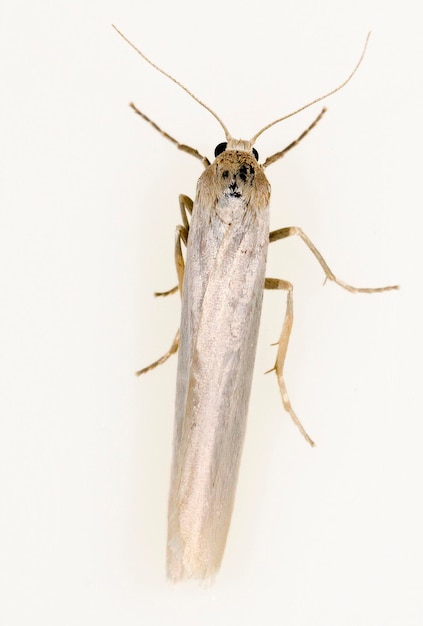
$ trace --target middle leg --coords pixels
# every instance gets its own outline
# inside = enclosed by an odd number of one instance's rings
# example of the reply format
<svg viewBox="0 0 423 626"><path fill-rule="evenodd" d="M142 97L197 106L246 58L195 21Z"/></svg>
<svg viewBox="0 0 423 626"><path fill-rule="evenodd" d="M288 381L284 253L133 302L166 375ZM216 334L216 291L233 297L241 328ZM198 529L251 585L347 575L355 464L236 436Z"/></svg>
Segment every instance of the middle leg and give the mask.
<svg viewBox="0 0 423 626"><path fill-rule="evenodd" d="M274 289L287 291L287 300L286 311L278 344L278 349L274 367L270 371L275 371L284 407L301 433L311 446L315 445L313 441L307 433L292 407L287 390L283 372L286 355L293 322L293 285L289 282L281 279L269 278L265 278L265 289Z"/></svg>

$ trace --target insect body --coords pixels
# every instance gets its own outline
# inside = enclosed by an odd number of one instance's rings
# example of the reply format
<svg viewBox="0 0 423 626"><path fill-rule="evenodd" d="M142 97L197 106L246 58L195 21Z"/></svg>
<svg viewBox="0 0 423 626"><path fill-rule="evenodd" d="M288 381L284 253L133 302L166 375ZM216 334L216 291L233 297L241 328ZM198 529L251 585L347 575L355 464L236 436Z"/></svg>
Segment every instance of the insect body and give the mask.
<svg viewBox="0 0 423 626"><path fill-rule="evenodd" d="M138 373L145 373L164 361L179 348L176 399L176 410L168 518L167 569L169 578L174 581L192 578L205 579L212 577L220 567L231 519L244 436L264 288L286 290L287 306L274 366L284 406L307 440L313 445L291 406L283 376L283 369L293 317L292 285L284 280L264 277L268 243L294 235L299 236L318 260L327 278L351 292L373 292L398 288L394 286L378 288L355 288L336 278L314 245L298 227L288 227L269 233L269 210L270 186L263 169L279 159L308 133L322 117L324 110L301 136L286 148L270 157L261 166L254 144L259 135L282 118L263 128L250 141L234 140L217 115L177 81L137 52L151 64L183 88L218 120L226 134L226 142L216 147L216 159L211 163L194 149L179 143L132 105L133 109L180 149L200 159L206 168L199 180L194 203L185 196L179 197L183 224L177 228L175 256L182 307L180 328L170 349L162 358ZM359 66L365 50L350 76L336 91L348 82ZM185 262L181 242L187 246Z"/></svg>
<svg viewBox="0 0 423 626"><path fill-rule="evenodd" d="M206 578L217 571L222 557L232 511L245 427L260 317L269 234L269 185L263 171L251 153L234 149L220 154L199 179L189 232L182 296L182 308L177 383L174 452L169 502L168 572L172 580L187 577Z"/></svg>

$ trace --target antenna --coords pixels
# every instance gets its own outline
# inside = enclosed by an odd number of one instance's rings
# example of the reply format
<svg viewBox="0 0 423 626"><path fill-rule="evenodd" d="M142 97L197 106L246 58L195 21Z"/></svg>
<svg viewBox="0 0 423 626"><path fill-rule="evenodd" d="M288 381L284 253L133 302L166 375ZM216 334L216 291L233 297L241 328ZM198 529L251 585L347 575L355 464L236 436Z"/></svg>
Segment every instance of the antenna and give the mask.
<svg viewBox="0 0 423 626"><path fill-rule="evenodd" d="M112 26L119 35L150 65L162 74L168 78L176 84L181 88L199 104L208 111L212 114L219 123L223 129L225 136L227 140L231 139L231 136L226 126L214 111L203 102L196 96L186 87L180 82L153 62L130 41L116 26L112 24Z"/></svg>
<svg viewBox="0 0 423 626"><path fill-rule="evenodd" d="M270 123L256 133L250 141L253 146L258 137L272 126L291 117L328 97L339 91L350 81L357 71L365 55L371 32L370 31L367 35L361 54L359 59L349 76L338 86L325 94L302 106L296 110Z"/></svg>

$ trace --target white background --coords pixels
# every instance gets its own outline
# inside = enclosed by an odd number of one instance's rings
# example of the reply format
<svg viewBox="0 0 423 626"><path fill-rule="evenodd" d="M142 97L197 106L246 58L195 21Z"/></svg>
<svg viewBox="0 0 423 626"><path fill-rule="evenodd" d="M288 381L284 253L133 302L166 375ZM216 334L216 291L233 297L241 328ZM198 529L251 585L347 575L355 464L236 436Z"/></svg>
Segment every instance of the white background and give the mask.
<svg viewBox="0 0 423 626"><path fill-rule="evenodd" d="M159 0L155 3L122 1L23 2L3 3L0 25L1 100L1 254L0 623L6 625L230 625L271 624L319 626L421 624L423 619L422 528L421 280L422 46L418 2L391 3L380 0L275 2ZM365 62L349 86L329 100L327 117L297 149L266 171L272 184L272 227L303 226L340 278L363 287L401 282L401 291L375 295L351 295L329 283L322 289L323 273L299 240L272 244L268 273L295 283L295 323L285 371L292 402L318 447L308 448L282 409L275 378L262 373L272 366L284 308L282 294L266 294L245 446L235 510L222 569L213 587L167 584L164 574L167 494L170 462L176 359L140 380L132 372L163 354L178 327L179 299L153 300L152 291L174 286L173 233L179 219L177 193L193 195L202 164L177 150L127 108L130 99L172 135L212 157L215 145L225 139L216 121L173 84L146 65L110 28L113 21L152 58L214 108L234 135L248 138L262 126L338 85L357 61L368 28L373 32ZM264 134L256 146L263 159L295 139L321 109L318 105Z"/></svg>

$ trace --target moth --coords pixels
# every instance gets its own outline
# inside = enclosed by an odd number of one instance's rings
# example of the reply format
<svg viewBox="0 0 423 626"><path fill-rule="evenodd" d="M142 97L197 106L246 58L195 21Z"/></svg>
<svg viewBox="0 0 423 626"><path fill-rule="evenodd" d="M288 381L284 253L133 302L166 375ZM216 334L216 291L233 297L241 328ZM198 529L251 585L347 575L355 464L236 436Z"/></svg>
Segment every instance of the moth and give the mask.
<svg viewBox="0 0 423 626"><path fill-rule="evenodd" d="M331 95L347 84L357 70L365 53L368 37L358 62L346 80L332 91L267 125L247 141L233 138L220 118L183 85L151 61L119 31L117 32L151 65L179 86L216 118L223 130L226 140L218 145L212 163L196 150L179 142L161 129L131 102L132 109L179 149L201 160L205 169L198 180L195 201L182 194L179 199L182 222L176 229L175 258L179 286L158 296L180 291L182 301L180 328L168 352L155 362L136 373L143 374L164 362L178 350L178 359L173 454L168 509L167 573L171 581L213 578L220 568L232 514L244 437L264 288L287 291L287 304L274 367L284 407L309 443L314 445L292 408L284 380L283 370L293 319L293 286L287 280L265 277L268 243L292 236L299 236L316 258L327 278L350 292L384 292L398 287L359 288L349 285L336 277L314 245L299 227L289 227L269 232L269 204L271 189L264 170L280 159L313 129L325 113L325 108L304 132L283 150L269 157L261 164L254 144L260 135L274 125ZM186 246L185 258L181 246Z"/></svg>

